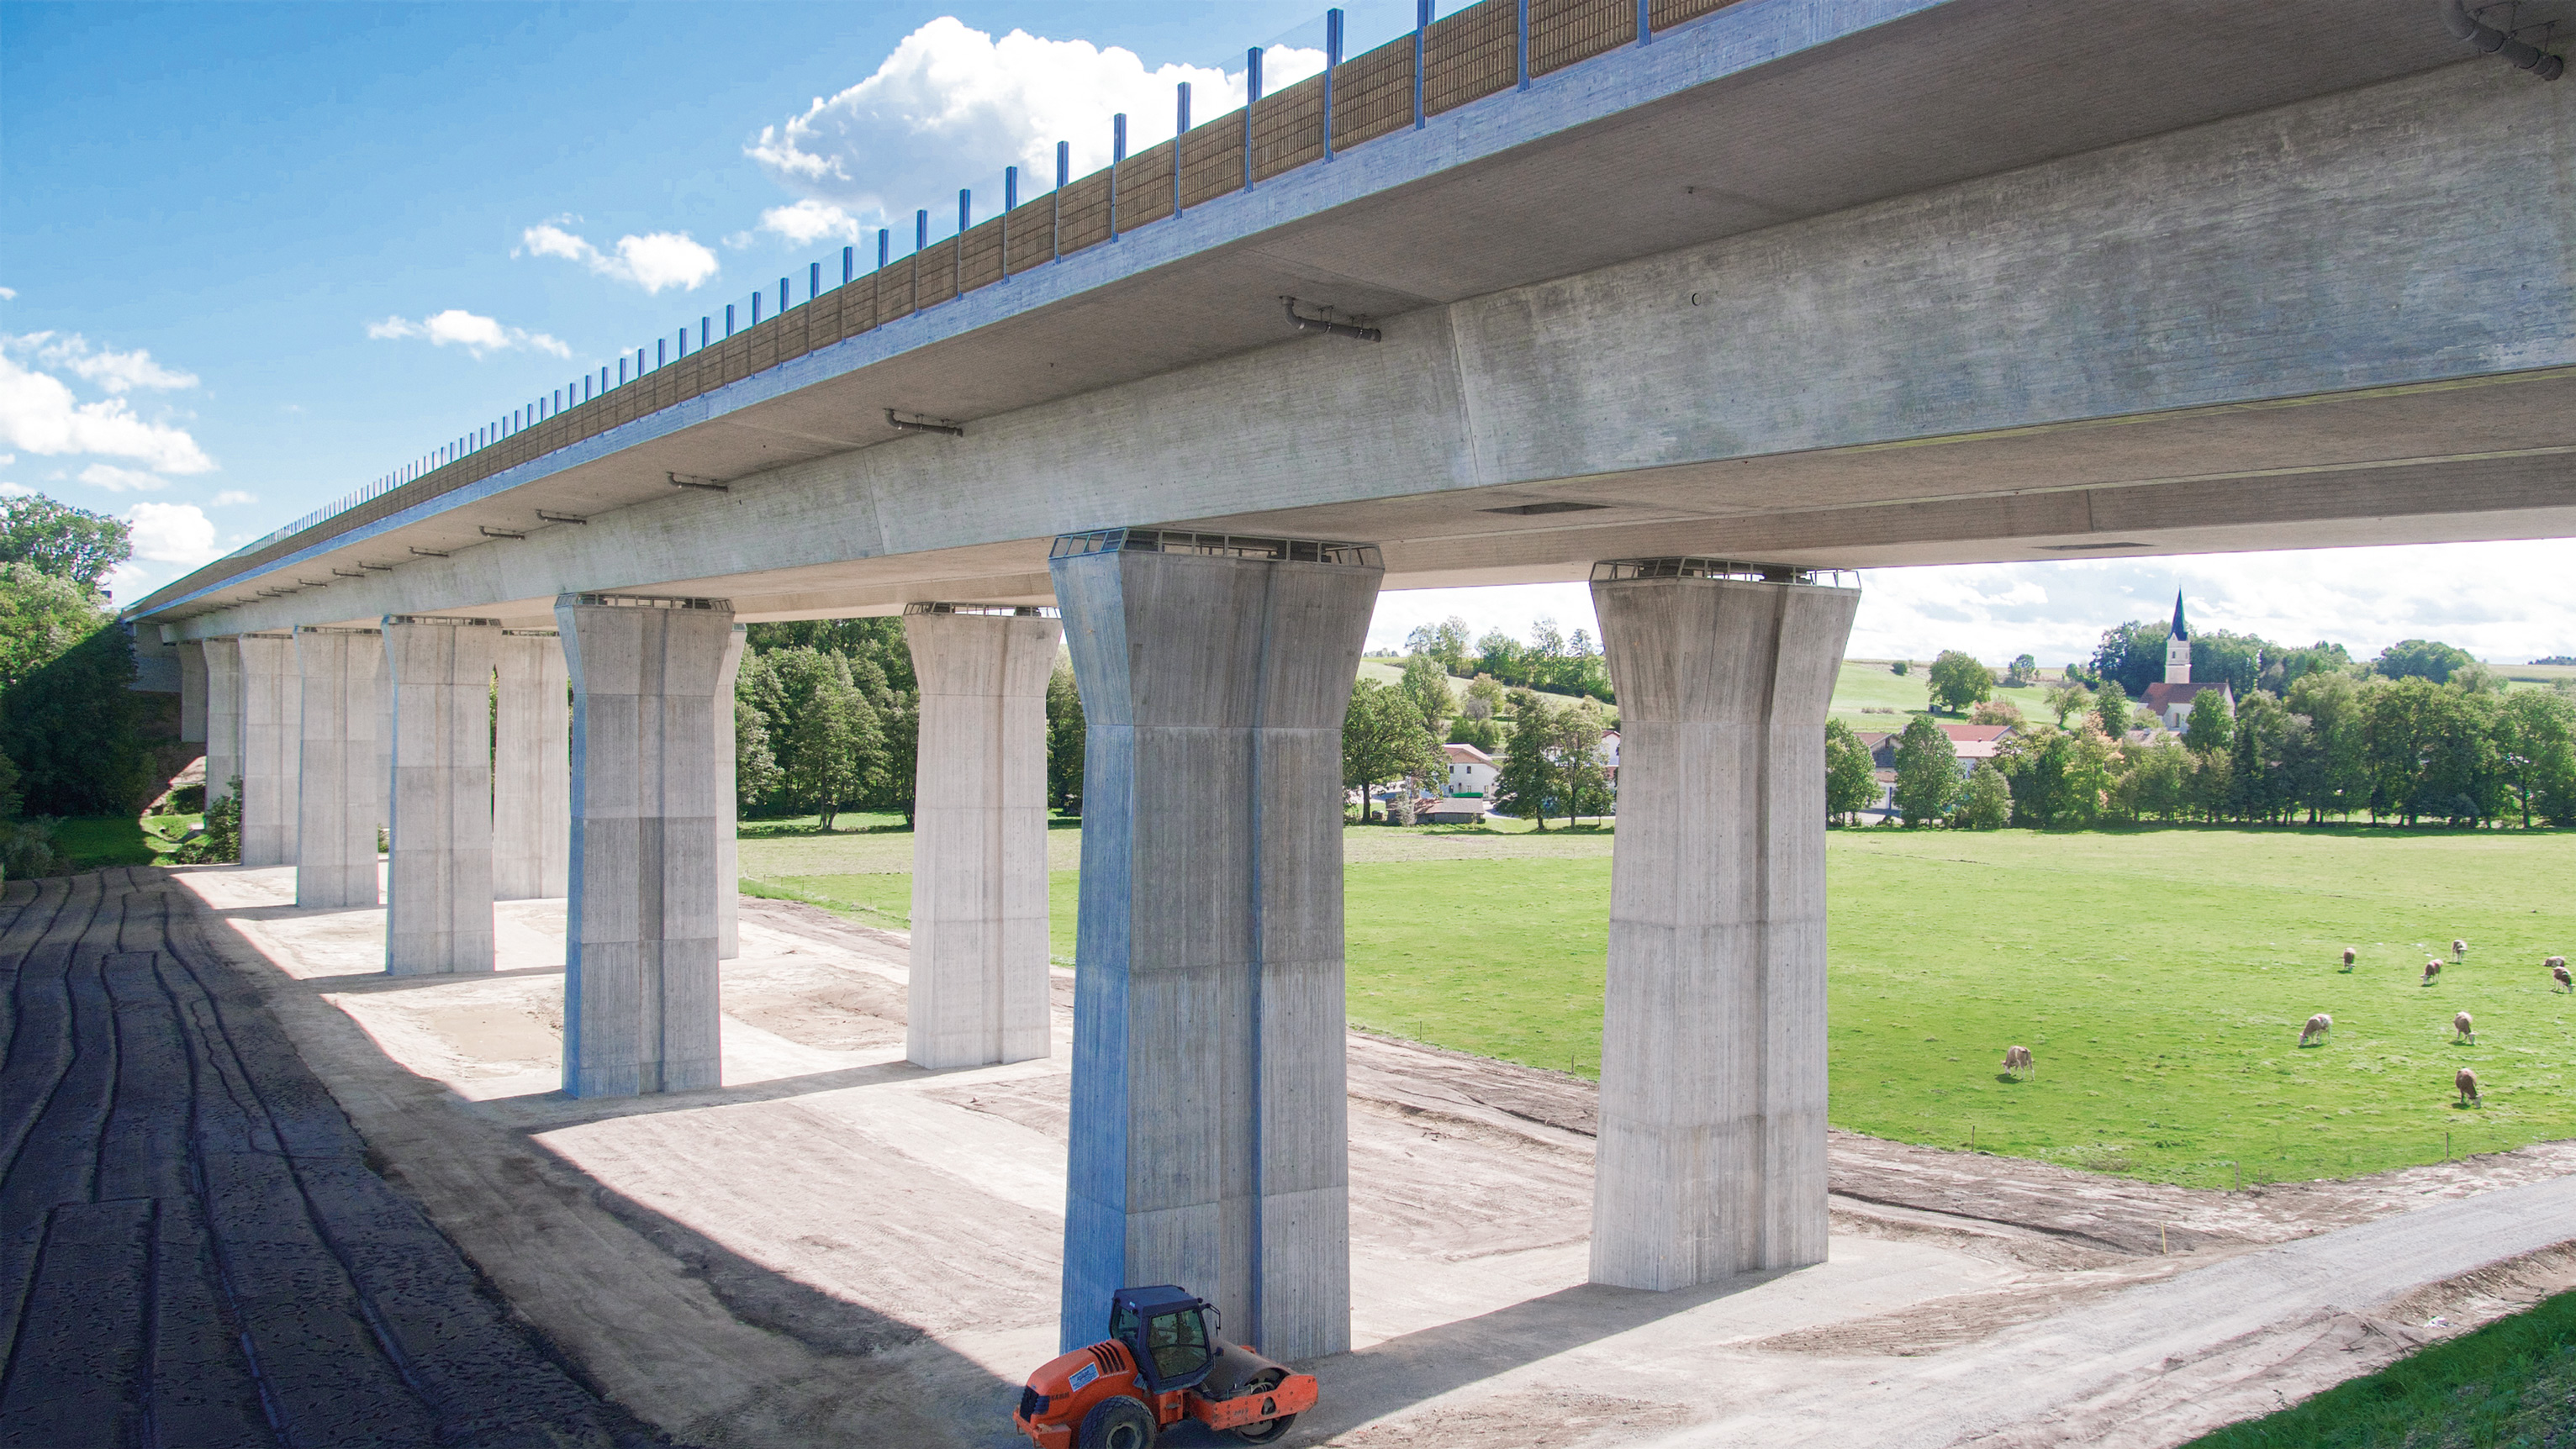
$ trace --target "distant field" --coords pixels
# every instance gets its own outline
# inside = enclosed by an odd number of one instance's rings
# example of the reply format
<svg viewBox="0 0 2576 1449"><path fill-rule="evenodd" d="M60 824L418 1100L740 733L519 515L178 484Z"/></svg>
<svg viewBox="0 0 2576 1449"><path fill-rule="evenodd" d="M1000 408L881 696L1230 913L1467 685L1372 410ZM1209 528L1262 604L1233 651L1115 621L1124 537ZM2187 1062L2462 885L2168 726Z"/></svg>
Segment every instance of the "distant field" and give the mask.
<svg viewBox="0 0 2576 1449"><path fill-rule="evenodd" d="M2576 834L2461 834L2206 828L2072 834L1837 831L1829 838L1832 1120L1897 1140L1979 1147L2097 1170L2200 1185L2375 1171L2460 1154L2576 1135L2576 1001L2551 991L2538 959L2576 945ZM1345 838L1350 1017L1358 1025L1556 1070L1597 1071L1612 835L1600 829L1521 834L1352 827ZM756 888L799 896L901 926L909 909L909 836L894 834L744 841L744 870ZM1080 847L1072 829L1050 835L1054 953L1071 959ZM2468 961L2419 987L2421 962L2458 935L2472 943ZM2002 1048L2019 1042L2038 1055L2035 1081L1999 1081ZM2453 1107L2452 1071L2472 1065L2487 1090L2483 1108ZM2338 1022L2330 1045L2298 1049L2298 1025L2319 1010ZM2477 1045L2450 1043L2449 1018L2464 1007L2477 1018ZM2345 944L2362 952L2354 974L2337 969Z"/></svg>
<svg viewBox="0 0 2576 1449"><path fill-rule="evenodd" d="M1846 660L1842 663L1830 709L1831 715L1862 729L1902 729L1907 714L1930 711L1928 662L1913 662L1905 676L1894 675L1889 661ZM1993 697L2015 703L2028 718L2051 719L2044 700L2049 684L2036 684L2028 688L2007 690L1998 685Z"/></svg>

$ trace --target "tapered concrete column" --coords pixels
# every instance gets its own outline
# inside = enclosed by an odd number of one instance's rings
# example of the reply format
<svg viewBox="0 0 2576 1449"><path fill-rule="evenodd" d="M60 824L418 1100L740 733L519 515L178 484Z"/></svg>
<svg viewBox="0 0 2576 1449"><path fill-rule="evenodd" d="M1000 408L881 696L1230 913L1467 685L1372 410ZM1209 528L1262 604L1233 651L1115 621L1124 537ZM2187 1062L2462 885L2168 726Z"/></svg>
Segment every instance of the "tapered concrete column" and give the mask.
<svg viewBox="0 0 2576 1449"><path fill-rule="evenodd" d="M1062 642L1063 626L1037 609L918 603L907 609L903 623L920 691L907 1023L907 1058L926 1068L958 1067L1043 1058L1049 1053L1048 911L1045 690Z"/></svg>
<svg viewBox="0 0 2576 1449"><path fill-rule="evenodd" d="M1117 530L1058 541L1052 572L1088 720L1066 1241L1060 1337L1068 1348L1097 1337L1110 1292L1122 1284L1183 1283L1221 1306L1229 1334L1289 1360L1349 1347L1348 1200L1342 878L1341 726L1382 570L1374 548Z"/></svg>
<svg viewBox="0 0 2576 1449"><path fill-rule="evenodd" d="M1697 560L1646 560L1597 567L1592 590L1621 716L1620 784L1614 860L1591 1261L1594 1282L1661 1290L1824 1261L1827 1252L1825 830L1823 732L1832 691L1859 591L1804 582L1805 575Z"/></svg>
<svg viewBox="0 0 2576 1449"><path fill-rule="evenodd" d="M491 688L499 623L489 619L389 615L384 619L384 650L394 687L385 969L392 975L461 974L494 970Z"/></svg>
<svg viewBox="0 0 2576 1449"><path fill-rule="evenodd" d="M717 771L716 892L718 958L725 961L739 957L740 872L739 868L735 688L747 642L747 626L735 625L731 629L720 664L717 689L713 705L715 766Z"/></svg>
<svg viewBox="0 0 2576 1449"><path fill-rule="evenodd" d="M248 866L288 865L297 863L301 737L301 681L292 634L246 634L238 637L242 707L240 776L242 780L241 863Z"/></svg>
<svg viewBox="0 0 2576 1449"><path fill-rule="evenodd" d="M206 721L206 797L209 804L232 794L232 781L242 773L243 747L243 691L240 648L236 637L227 636L202 640L207 692Z"/></svg>
<svg viewBox="0 0 2576 1449"><path fill-rule="evenodd" d="M181 640L175 646L180 676L180 713L179 740L184 743L207 741L208 691L204 643L194 640Z"/></svg>
<svg viewBox="0 0 2576 1449"><path fill-rule="evenodd" d="M573 687L571 848L564 1051L565 1090L576 1097L632 1095L718 1085L720 1077L717 948L718 821L715 701L733 625L729 601L569 593L558 598L556 611Z"/></svg>
<svg viewBox="0 0 2576 1449"><path fill-rule="evenodd" d="M378 673L382 642L375 630L298 628L293 640L301 678L296 902L299 907L373 907L379 903L376 794Z"/></svg>
<svg viewBox="0 0 2576 1449"><path fill-rule="evenodd" d="M497 698L492 816L494 896L503 900L565 897L570 848L570 717L567 663L556 631L510 630L496 640Z"/></svg>

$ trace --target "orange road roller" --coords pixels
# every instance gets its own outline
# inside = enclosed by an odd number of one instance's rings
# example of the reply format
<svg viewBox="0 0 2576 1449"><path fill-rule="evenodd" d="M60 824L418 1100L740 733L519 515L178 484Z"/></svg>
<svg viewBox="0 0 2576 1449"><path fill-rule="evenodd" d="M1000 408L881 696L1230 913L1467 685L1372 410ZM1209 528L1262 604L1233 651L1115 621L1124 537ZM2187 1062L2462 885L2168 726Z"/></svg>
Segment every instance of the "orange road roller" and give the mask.
<svg viewBox="0 0 2576 1449"><path fill-rule="evenodd" d="M1112 1295L1108 1338L1049 1362L1029 1377L1014 1422L1040 1449L1152 1449L1162 1429L1189 1418L1253 1444L1271 1443L1286 1433L1296 1416L1318 1402L1318 1381L1218 1337L1219 1315L1213 1306L1174 1285L1120 1288Z"/></svg>

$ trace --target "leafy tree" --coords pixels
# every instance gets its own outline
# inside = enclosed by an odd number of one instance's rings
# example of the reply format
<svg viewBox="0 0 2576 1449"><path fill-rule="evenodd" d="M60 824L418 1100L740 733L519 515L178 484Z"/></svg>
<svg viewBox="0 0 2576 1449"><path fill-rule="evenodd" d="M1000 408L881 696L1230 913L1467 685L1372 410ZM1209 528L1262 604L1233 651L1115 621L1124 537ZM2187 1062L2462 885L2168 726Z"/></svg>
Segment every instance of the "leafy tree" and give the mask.
<svg viewBox="0 0 2576 1449"><path fill-rule="evenodd" d="M2038 665L2033 655L2026 652L2016 656L2010 663L2006 683L2014 687L2024 687L2036 676Z"/></svg>
<svg viewBox="0 0 2576 1449"><path fill-rule="evenodd" d="M1976 705L1971 712L1970 718L1973 723L1988 725L1998 724L2018 728L2026 724L2024 713L2017 704L2006 700L1991 700Z"/></svg>
<svg viewBox="0 0 2576 1449"><path fill-rule="evenodd" d="M200 833L182 842L171 855L173 862L184 864L213 863L238 863L240 856L241 779L237 775L230 780L229 793L206 806Z"/></svg>
<svg viewBox="0 0 2576 1449"><path fill-rule="evenodd" d="M877 712L884 740L878 785L871 800L904 815L907 830L916 824L918 765L918 737L920 725L920 696L915 689L890 690Z"/></svg>
<svg viewBox="0 0 2576 1449"><path fill-rule="evenodd" d="M2181 744L2168 736L2129 752L2127 770L2121 775L2115 797L2115 808L2132 820L2150 816L2166 821L2182 819L2191 808L2190 780L2191 756Z"/></svg>
<svg viewBox="0 0 2576 1449"><path fill-rule="evenodd" d="M2448 682L2455 669L2477 662L2467 652L2437 641L2409 639L2387 647L2372 665L2374 672L2389 679L2421 678L2438 684Z"/></svg>
<svg viewBox="0 0 2576 1449"><path fill-rule="evenodd" d="M1486 720L1494 718L1500 711L1505 701L1504 687L1491 675L1479 674L1467 685L1459 710L1461 717L1473 720Z"/></svg>
<svg viewBox="0 0 2576 1449"><path fill-rule="evenodd" d="M1058 810L1072 810L1083 795L1087 725L1073 670L1068 662L1059 660L1050 678L1045 699L1048 733L1047 795Z"/></svg>
<svg viewBox="0 0 2576 1449"><path fill-rule="evenodd" d="M2294 773L2298 798L2313 825L2326 813L2345 815L2369 800L2370 787L2361 681L2338 671L2316 671L2303 674L2291 687L2285 702L2294 713L2308 717L2311 726L2296 758Z"/></svg>
<svg viewBox="0 0 2576 1449"><path fill-rule="evenodd" d="M2165 647L2170 624L2142 621L2129 621L2104 632L2091 659L2090 673L2095 679L2117 681L2130 698L2143 696L2147 685L2163 679Z"/></svg>
<svg viewBox="0 0 2576 1449"><path fill-rule="evenodd" d="M757 704L744 696L738 676L735 706L735 771L738 815L753 815L763 810L779 789L783 777L777 763L767 717Z"/></svg>
<svg viewBox="0 0 2576 1449"><path fill-rule="evenodd" d="M1969 777L1953 818L1954 822L1970 829L1983 830L1999 829L2010 822L2013 802L2008 780L1992 759L1980 762Z"/></svg>
<svg viewBox="0 0 2576 1449"><path fill-rule="evenodd" d="M918 688L901 619L893 617L868 617L749 624L745 641L750 650L762 652L800 647L823 652L838 652L851 662L856 680L862 661L875 667L887 689L899 691Z"/></svg>
<svg viewBox="0 0 2576 1449"><path fill-rule="evenodd" d="M1343 736L1343 773L1345 786L1362 791L1363 820L1374 818L1368 801L1378 785L1404 779L1424 780L1445 777L1445 760L1425 728L1418 705L1401 690L1369 679L1356 682L1346 714Z"/></svg>
<svg viewBox="0 0 2576 1449"><path fill-rule="evenodd" d="M2009 780L2015 818L2042 828L2082 827L2094 823L2105 809L2116 806L2115 752L2108 738L2088 723L2072 731L2043 725L2007 743L2001 768Z"/></svg>
<svg viewBox="0 0 2576 1449"><path fill-rule="evenodd" d="M1875 805L1881 797L1871 753L1846 721L1830 718L1826 727L1826 801L1829 818L1846 819Z"/></svg>
<svg viewBox="0 0 2576 1449"><path fill-rule="evenodd" d="M2240 700L2256 689L2274 647L2258 637L2218 630L2196 636L2192 642L2191 678L2193 682L2227 684Z"/></svg>
<svg viewBox="0 0 2576 1449"><path fill-rule="evenodd" d="M2048 690L2045 697L2048 706L2054 714L2059 728L2067 728L2069 717L2092 711L2094 697L2091 691L2081 684L2070 682Z"/></svg>
<svg viewBox="0 0 2576 1449"><path fill-rule="evenodd" d="M1491 755L1500 749L1503 730L1498 722L1490 717L1472 719L1461 717L1452 723L1447 739L1448 743L1471 745Z"/></svg>
<svg viewBox="0 0 2576 1449"><path fill-rule="evenodd" d="M1940 653L1932 665L1928 681L1930 696L1935 707L1963 715L1970 706L1991 699L1995 677L1985 665L1963 651L1949 650Z"/></svg>
<svg viewBox="0 0 2576 1449"><path fill-rule="evenodd" d="M2195 698L2186 720L2185 743L2194 753L2205 754L2229 747L2233 732L2233 722L2229 714L2227 701L2219 689L2202 690Z"/></svg>
<svg viewBox="0 0 2576 1449"><path fill-rule="evenodd" d="M1609 813L1613 805L1602 746L1607 726L1596 702L1586 697L1570 708L1554 712L1549 744L1570 824L1584 815L1599 816Z"/></svg>
<svg viewBox="0 0 2576 1449"><path fill-rule="evenodd" d="M1945 816L1963 788L1956 763L1956 750L1951 740L1928 715L1916 715L1908 724L1899 739L1896 755L1895 805L1909 827Z"/></svg>
<svg viewBox="0 0 2576 1449"><path fill-rule="evenodd" d="M98 624L68 647L9 683L0 698L0 749L18 765L25 809L43 815L111 815L137 812L151 793L151 760L140 734L143 698L129 688L135 672L130 636L101 615Z"/></svg>
<svg viewBox="0 0 2576 1449"><path fill-rule="evenodd" d="M2125 736L2131 724L2132 709L2127 695L2116 679L2106 679L2094 694L2093 712L2103 733L2115 742Z"/></svg>
<svg viewBox="0 0 2576 1449"><path fill-rule="evenodd" d="M1398 687L1420 712L1425 730L1437 739L1447 720L1456 710L1443 666L1430 656L1414 654L1405 661Z"/></svg>
<svg viewBox="0 0 2576 1449"><path fill-rule="evenodd" d="M97 592L106 573L131 556L130 525L120 520L70 506L40 494L0 499L0 563L23 563L42 573L70 581L85 591Z"/></svg>
<svg viewBox="0 0 2576 1449"><path fill-rule="evenodd" d="M1550 812L1573 818L1585 813L1598 813L1607 806L1607 788L1602 753L1603 719L1589 701L1561 709L1534 698L1516 715L1508 753L1502 759L1494 789L1495 804L1506 814L1533 819L1543 832Z"/></svg>
<svg viewBox="0 0 2576 1449"><path fill-rule="evenodd" d="M1910 661L1902 658L1891 662L1891 672L1894 676L1901 677L1908 675L1910 668Z"/></svg>
<svg viewBox="0 0 2576 1449"><path fill-rule="evenodd" d="M1429 657L1438 663L1445 674L1462 673L1469 659L1471 646L1468 627L1463 619L1453 616L1439 624L1419 626L1408 635L1406 646L1408 654Z"/></svg>
<svg viewBox="0 0 2576 1449"><path fill-rule="evenodd" d="M2499 715L2501 760L2524 826L2529 827L2535 814L2552 823L2576 822L2576 702L2556 693L2523 690L2506 698Z"/></svg>
<svg viewBox="0 0 2576 1449"><path fill-rule="evenodd" d="M11 687L109 623L110 616L99 597L77 581L47 572L29 562L0 563L0 691Z"/></svg>
<svg viewBox="0 0 2576 1449"><path fill-rule="evenodd" d="M841 655L820 656L842 666L816 678L789 730L790 753L784 767L786 790L801 804L816 811L821 829L830 831L840 811L856 802L882 780L883 732L876 712L860 689L849 681Z"/></svg>

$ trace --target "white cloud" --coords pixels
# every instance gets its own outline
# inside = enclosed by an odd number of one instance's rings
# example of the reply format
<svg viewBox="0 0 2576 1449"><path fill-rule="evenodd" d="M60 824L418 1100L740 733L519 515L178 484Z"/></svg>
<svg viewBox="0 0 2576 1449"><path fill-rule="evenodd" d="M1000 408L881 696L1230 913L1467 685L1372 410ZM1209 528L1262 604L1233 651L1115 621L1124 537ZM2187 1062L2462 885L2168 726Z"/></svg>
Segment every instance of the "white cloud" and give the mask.
<svg viewBox="0 0 2576 1449"><path fill-rule="evenodd" d="M1006 164L1022 167L1027 195L1052 186L1056 142L1069 142L1073 175L1089 174L1111 160L1113 113L1128 114L1130 152L1173 135L1176 83L1192 85L1193 120L1201 123L1243 103L1244 75L1214 68L1167 64L1151 70L1128 49L1046 39L1016 29L997 39L945 16L919 27L866 79L779 125L766 126L745 152L785 187L823 202L855 223L901 214L954 193L961 184L991 185ZM1264 53L1265 87L1273 91L1322 69L1322 52L1278 46ZM932 203L934 223L954 214Z"/></svg>
<svg viewBox="0 0 2576 1449"><path fill-rule="evenodd" d="M8 339L8 345L32 354L44 365L67 370L115 395L134 389L178 390L196 387L200 380L196 375L167 369L154 361L146 349L123 352L105 347L95 349L82 335L40 332Z"/></svg>
<svg viewBox="0 0 2576 1449"><path fill-rule="evenodd" d="M202 564L218 556L214 525L196 505L144 502L134 505L123 515L132 527L132 541L135 558L147 561L191 565Z"/></svg>
<svg viewBox="0 0 2576 1449"><path fill-rule="evenodd" d="M211 506L225 506L256 503L258 499L255 495L239 490L225 490L218 493L211 501Z"/></svg>
<svg viewBox="0 0 2576 1449"><path fill-rule="evenodd" d="M811 198L806 198L788 206L770 208L763 211L760 220L761 229L774 233L793 245L804 246L826 238L846 243L856 243L860 234L860 223L838 206Z"/></svg>
<svg viewBox="0 0 2576 1449"><path fill-rule="evenodd" d="M40 456L90 454L137 460L155 471L185 475L212 471L215 466L185 429L136 417L124 397L113 397L87 404L78 403L70 388L52 374L26 369L0 350L0 442Z"/></svg>
<svg viewBox="0 0 2576 1449"><path fill-rule="evenodd" d="M502 324L495 319L455 308L432 314L417 323L401 317L389 317L382 322L367 324L367 336L379 339L426 340L437 346L460 345L477 359L490 352L520 349L546 352L559 357L569 357L569 347L552 336Z"/></svg>
<svg viewBox="0 0 2576 1449"><path fill-rule="evenodd" d="M37 491L7 480L0 480L0 497L19 497L34 496Z"/></svg>
<svg viewBox="0 0 2576 1449"><path fill-rule="evenodd" d="M1853 658L1929 658L1943 649L1959 648L1997 665L2028 651L2045 667L2089 660L2102 632L2127 621L2169 619L2176 589L2182 590L2195 629L2253 634L2292 646L2330 640L2366 659L2403 638L2439 638L2488 661L2507 664L2576 652L2576 574L2567 569L2565 541L2510 541L2035 563L1872 569L1861 577L1862 601L1847 653ZM1553 617L1564 631L1598 630L1586 585L1566 584L1382 593L1368 637L1371 649L1399 648L1411 628L1458 614L1477 635L1494 627L1525 639L1535 618Z"/></svg>
<svg viewBox="0 0 2576 1449"><path fill-rule="evenodd" d="M18 294L14 289L0 286L0 300L14 300Z"/></svg>
<svg viewBox="0 0 2576 1449"><path fill-rule="evenodd" d="M658 232L620 237L611 252L604 252L589 241L562 228L563 218L525 229L521 247L532 255L556 257L576 262L597 274L633 284L652 294L671 288L693 290L717 275L719 264L716 254L684 233Z"/></svg>
<svg viewBox="0 0 2576 1449"><path fill-rule="evenodd" d="M169 486L168 480L152 473L117 467L106 464L91 464L79 474L81 483L115 492L134 491L158 491Z"/></svg>

